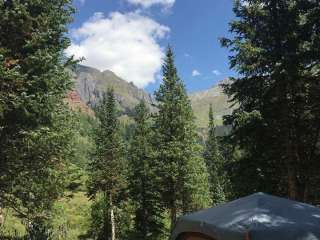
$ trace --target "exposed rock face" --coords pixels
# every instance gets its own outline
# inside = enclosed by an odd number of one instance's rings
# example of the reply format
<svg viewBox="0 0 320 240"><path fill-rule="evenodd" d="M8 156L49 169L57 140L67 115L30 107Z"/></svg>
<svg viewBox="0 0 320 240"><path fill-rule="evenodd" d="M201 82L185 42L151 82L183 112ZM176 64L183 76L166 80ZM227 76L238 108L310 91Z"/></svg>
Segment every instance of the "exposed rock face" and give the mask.
<svg viewBox="0 0 320 240"><path fill-rule="evenodd" d="M89 115L92 116L94 115L94 113L90 107L83 101L82 100L80 96L76 90L73 90L69 92L66 98L66 101L71 108L71 109L76 111L80 111Z"/></svg>
<svg viewBox="0 0 320 240"><path fill-rule="evenodd" d="M148 94L142 89L137 88L133 83L129 83L115 75L113 72L109 71L100 72L99 70L89 67L78 65L74 72L75 90L77 91L81 98L86 104L90 106L94 106L102 97L109 87L114 89L116 99L119 104L121 111L126 114L129 114L138 103L143 98L152 110L151 105L153 101L152 97Z"/></svg>

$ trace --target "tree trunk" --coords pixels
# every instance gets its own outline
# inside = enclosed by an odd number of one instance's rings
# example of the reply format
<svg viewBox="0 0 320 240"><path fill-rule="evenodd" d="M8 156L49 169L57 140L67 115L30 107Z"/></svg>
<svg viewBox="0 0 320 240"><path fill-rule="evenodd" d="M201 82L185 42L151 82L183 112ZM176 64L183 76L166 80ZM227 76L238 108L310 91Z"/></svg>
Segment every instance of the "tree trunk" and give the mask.
<svg viewBox="0 0 320 240"><path fill-rule="evenodd" d="M0 229L4 223L4 218L3 209L0 205Z"/></svg>
<svg viewBox="0 0 320 240"><path fill-rule="evenodd" d="M113 201L111 193L110 195L110 213L111 229L111 240L116 240L115 225L115 219L114 212Z"/></svg>
<svg viewBox="0 0 320 240"><path fill-rule="evenodd" d="M173 204L170 210L170 215L171 221L170 228L171 232L172 232L175 226L177 215L177 210L175 204Z"/></svg>
<svg viewBox="0 0 320 240"><path fill-rule="evenodd" d="M288 166L288 195L290 199L297 200L297 188L296 173L292 166Z"/></svg>
<svg viewBox="0 0 320 240"><path fill-rule="evenodd" d="M288 129L287 137L286 141L287 163L286 161L287 171L288 197L293 200L297 200L298 195L297 176L296 167L295 150L292 138L293 132L292 134L292 129Z"/></svg>
<svg viewBox="0 0 320 240"><path fill-rule="evenodd" d="M309 192L308 185L305 185L304 191L303 194L303 202L309 203Z"/></svg>

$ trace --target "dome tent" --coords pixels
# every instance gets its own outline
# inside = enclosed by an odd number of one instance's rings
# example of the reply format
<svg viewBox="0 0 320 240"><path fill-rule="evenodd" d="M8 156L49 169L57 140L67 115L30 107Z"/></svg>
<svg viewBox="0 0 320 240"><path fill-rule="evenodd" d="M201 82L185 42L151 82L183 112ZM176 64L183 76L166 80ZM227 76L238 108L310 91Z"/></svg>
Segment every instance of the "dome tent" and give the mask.
<svg viewBox="0 0 320 240"><path fill-rule="evenodd" d="M206 239L213 240L320 240L320 209L314 206L277 197L261 193L257 193L216 207L204 210L181 217L178 221L172 235L172 240Z"/></svg>

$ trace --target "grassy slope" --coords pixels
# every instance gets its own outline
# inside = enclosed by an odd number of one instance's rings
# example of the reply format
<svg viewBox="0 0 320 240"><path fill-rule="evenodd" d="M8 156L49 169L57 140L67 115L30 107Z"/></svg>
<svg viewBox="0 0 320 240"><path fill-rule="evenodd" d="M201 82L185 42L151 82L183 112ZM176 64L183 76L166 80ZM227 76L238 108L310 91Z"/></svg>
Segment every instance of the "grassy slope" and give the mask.
<svg viewBox="0 0 320 240"><path fill-rule="evenodd" d="M89 228L90 220L90 211L91 203L82 191L78 191L69 196L61 199L55 204L53 213L54 239L63 239L74 240L79 239L80 236L85 234ZM25 227L17 217L15 217L13 211L6 209L5 214L6 219L4 225L1 229L1 233L0 236L21 237L25 234Z"/></svg>
<svg viewBox="0 0 320 240"><path fill-rule="evenodd" d="M222 92L222 88L218 86L213 87L207 90L194 93L190 94L190 98L196 119L197 126L200 128L207 128L208 122L208 113L210 104L212 104L217 125L222 125L222 119L223 115L230 114L232 110L228 101L228 97Z"/></svg>
<svg viewBox="0 0 320 240"><path fill-rule="evenodd" d="M79 239L79 237L86 234L89 229L90 223L90 215L91 203L83 191L77 191L77 192L70 194L70 196L62 199L55 204L55 214L53 222L56 237L62 239L67 239L74 240Z"/></svg>

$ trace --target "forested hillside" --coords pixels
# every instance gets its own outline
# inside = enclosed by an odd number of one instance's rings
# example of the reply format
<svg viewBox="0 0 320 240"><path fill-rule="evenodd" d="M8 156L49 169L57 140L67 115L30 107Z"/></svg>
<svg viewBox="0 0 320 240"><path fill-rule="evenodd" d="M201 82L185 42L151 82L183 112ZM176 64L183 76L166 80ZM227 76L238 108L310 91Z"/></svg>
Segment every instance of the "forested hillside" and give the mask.
<svg viewBox="0 0 320 240"><path fill-rule="evenodd" d="M66 55L66 50L70 45L67 28L73 20L75 9L71 0L7 0L0 3L0 239L17 240L103 239L120 240L167 240L180 216L257 192L264 192L316 205L320 204L319 186L320 150L320 2L312 0L272 0L234 1L234 10L236 17L230 24L230 38L221 38L221 45L230 51L230 67L237 75L208 90L188 95L185 82L179 75L173 46L168 46L163 54L161 82L152 96L109 71L101 71L81 65L78 60Z"/></svg>

